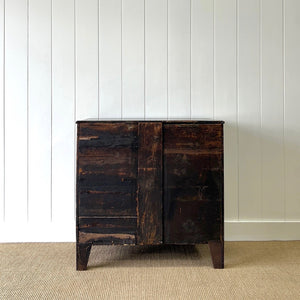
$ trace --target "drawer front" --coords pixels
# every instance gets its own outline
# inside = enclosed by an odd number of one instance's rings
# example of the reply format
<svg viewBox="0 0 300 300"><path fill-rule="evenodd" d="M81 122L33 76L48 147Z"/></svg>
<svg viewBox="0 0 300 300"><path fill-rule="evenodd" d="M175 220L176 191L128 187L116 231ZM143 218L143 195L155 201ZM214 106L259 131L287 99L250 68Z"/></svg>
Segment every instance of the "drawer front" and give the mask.
<svg viewBox="0 0 300 300"><path fill-rule="evenodd" d="M137 221L135 217L111 218L99 218L95 217L93 218L79 218L78 224L79 228L78 235L78 239L79 243L88 243L92 242L96 244L136 244L136 226Z"/></svg>
<svg viewBox="0 0 300 300"><path fill-rule="evenodd" d="M77 214L81 217L104 216L136 216L137 172L137 123L117 123L119 122L109 123L91 122L89 123L78 123L78 130L77 167Z"/></svg>
<svg viewBox="0 0 300 300"><path fill-rule="evenodd" d="M164 129L164 238L166 243L186 244L219 239L223 231L223 128L221 124L165 124Z"/></svg>
<svg viewBox="0 0 300 300"><path fill-rule="evenodd" d="M98 156L99 150L101 149L106 150L110 150L113 152L117 149L126 149L136 152L138 144L137 133L137 123L131 122L116 122L112 123L108 122L89 122L85 123L78 123L78 155L89 156Z"/></svg>

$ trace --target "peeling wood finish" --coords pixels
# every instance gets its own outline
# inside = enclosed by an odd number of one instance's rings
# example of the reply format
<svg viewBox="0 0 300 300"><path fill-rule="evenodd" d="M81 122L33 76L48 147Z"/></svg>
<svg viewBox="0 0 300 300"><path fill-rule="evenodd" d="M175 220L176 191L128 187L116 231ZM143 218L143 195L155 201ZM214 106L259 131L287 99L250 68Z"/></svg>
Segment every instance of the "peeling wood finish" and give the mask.
<svg viewBox="0 0 300 300"><path fill-rule="evenodd" d="M105 233L107 234L99 233L89 233L80 231L79 234L79 239L82 243L86 244L87 243L107 245L113 245L113 244L117 245L132 244L136 244L136 240L135 235L131 234L111 234Z"/></svg>
<svg viewBox="0 0 300 300"><path fill-rule="evenodd" d="M164 140L164 146L165 150L169 150L173 149L177 150L187 150L185 151L193 150L197 152L205 150L206 151L217 151L222 152L223 146L223 137L221 127L222 129L222 124L204 124L200 125L196 124L164 124L164 131L167 136Z"/></svg>
<svg viewBox="0 0 300 300"><path fill-rule="evenodd" d="M133 191L126 192L100 191L94 191L87 189L81 189L79 192L79 203L78 201L80 216L129 216L136 216L136 205L135 192Z"/></svg>
<svg viewBox="0 0 300 300"><path fill-rule="evenodd" d="M137 243L141 245L161 244L163 240L162 231L162 156L162 123L144 122L140 122L138 126L139 145L138 156L138 175L137 222Z"/></svg>
<svg viewBox="0 0 300 300"><path fill-rule="evenodd" d="M77 198L78 214L81 216L120 216L127 215L136 216L136 199L137 159L137 123L87 123L78 124L77 181Z"/></svg>
<svg viewBox="0 0 300 300"><path fill-rule="evenodd" d="M80 232L91 233L115 234L131 234L135 235L136 231L137 222L136 218L127 217L111 218L107 217L105 218L101 218L93 217L95 218L80 217L79 222Z"/></svg>
<svg viewBox="0 0 300 300"><path fill-rule="evenodd" d="M122 245L186 244L209 243L215 269L224 267L223 186L223 121L112 121L78 121L77 157L77 270L86 270L90 249L93 244L107 245L118 244Z"/></svg>
<svg viewBox="0 0 300 300"><path fill-rule="evenodd" d="M79 155L88 156L99 156L100 150L105 151L114 151L117 149L131 149L134 154L137 150L137 123L132 122L106 123L91 122L89 123L78 123L78 149Z"/></svg>

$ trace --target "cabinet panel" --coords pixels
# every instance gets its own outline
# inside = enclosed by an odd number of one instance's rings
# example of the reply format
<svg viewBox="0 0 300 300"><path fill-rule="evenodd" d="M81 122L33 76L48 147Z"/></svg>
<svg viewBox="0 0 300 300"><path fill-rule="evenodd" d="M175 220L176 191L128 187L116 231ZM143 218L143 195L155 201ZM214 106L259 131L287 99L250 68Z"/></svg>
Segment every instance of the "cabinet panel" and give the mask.
<svg viewBox="0 0 300 300"><path fill-rule="evenodd" d="M79 216L89 217L94 216L136 216L137 176L137 123L129 122L84 122L78 124L77 179L77 208Z"/></svg>
<svg viewBox="0 0 300 300"><path fill-rule="evenodd" d="M118 149L114 151L101 149L97 149L96 156L82 156L78 158L78 178L79 182L78 197L79 212L81 216L103 216L107 215L118 216L136 216L136 158L130 149L125 148L123 149Z"/></svg>
<svg viewBox="0 0 300 300"><path fill-rule="evenodd" d="M138 178L137 183L138 187L137 208L137 244L161 244L163 239L162 232L162 162L162 122L140 122L138 126L139 145L138 156Z"/></svg>
<svg viewBox="0 0 300 300"><path fill-rule="evenodd" d="M214 124L210 125L204 124L165 124L164 129L164 242L180 244L197 243L210 240L220 240L222 235L223 207L222 201L223 197L223 155L222 151L223 147L222 128L222 124Z"/></svg>

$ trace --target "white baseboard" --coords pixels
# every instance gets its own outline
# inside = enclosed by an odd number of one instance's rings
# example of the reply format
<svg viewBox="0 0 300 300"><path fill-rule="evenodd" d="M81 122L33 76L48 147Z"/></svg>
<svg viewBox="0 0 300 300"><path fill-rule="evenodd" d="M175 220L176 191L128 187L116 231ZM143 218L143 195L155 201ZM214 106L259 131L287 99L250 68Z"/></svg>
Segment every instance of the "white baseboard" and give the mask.
<svg viewBox="0 0 300 300"><path fill-rule="evenodd" d="M18 224L9 222L4 222L0 223L0 243L7 243L30 242L75 242L75 222L64 222L52 222L44 223L30 222L22 224Z"/></svg>
<svg viewBox="0 0 300 300"><path fill-rule="evenodd" d="M225 221L225 241L257 241L280 240L300 240L300 221Z"/></svg>
<svg viewBox="0 0 300 300"><path fill-rule="evenodd" d="M277 221L225 221L225 241L256 241L279 240L300 240L300 221L289 221L285 222ZM7 222L3 223L0 222L0 243L19 242L75 242L75 222L27 223L21 225Z"/></svg>

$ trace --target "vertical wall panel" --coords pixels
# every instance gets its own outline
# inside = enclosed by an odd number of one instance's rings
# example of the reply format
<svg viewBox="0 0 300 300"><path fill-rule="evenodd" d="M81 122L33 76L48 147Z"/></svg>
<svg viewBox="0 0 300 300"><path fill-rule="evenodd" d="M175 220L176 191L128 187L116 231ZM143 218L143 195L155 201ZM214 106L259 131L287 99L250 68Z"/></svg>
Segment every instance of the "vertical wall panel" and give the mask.
<svg viewBox="0 0 300 300"><path fill-rule="evenodd" d="M167 0L146 0L145 3L145 67L145 117L150 118L167 118L167 109L168 105L167 100L167 27Z"/></svg>
<svg viewBox="0 0 300 300"><path fill-rule="evenodd" d="M251 1L245 0L239 0L238 9L238 48L237 59L238 67L237 71L238 81L238 115L239 167L239 218L245 220L257 220L261 215L261 139L260 135L261 123L261 114L260 108L261 104L260 85L260 0L255 0Z"/></svg>
<svg viewBox="0 0 300 300"><path fill-rule="evenodd" d="M5 199L5 221L11 221L18 220L19 223L27 220L27 0L11 0L6 1L5 22L5 109Z"/></svg>
<svg viewBox="0 0 300 300"><path fill-rule="evenodd" d="M265 228L264 221L274 221L276 231L283 220L299 222L300 218L300 127L299 123L300 99L299 79L300 75L300 5L298 0L47 0L0 0L0 221L0 241L25 241L74 239L75 177L75 120L95 117L110 118L212 118L225 120L225 218L233 227L258 223L257 228ZM34 221L39 221L39 228Z"/></svg>
<svg viewBox="0 0 300 300"><path fill-rule="evenodd" d="M190 116L190 71L191 55L190 29L191 25L190 20L190 9L191 2L184 0L173 0L168 2L168 107L168 116L171 118L189 118Z"/></svg>
<svg viewBox="0 0 300 300"><path fill-rule="evenodd" d="M144 117L144 1L138 0L122 0L123 5L122 10L122 86L123 99L122 103L122 116L125 118Z"/></svg>
<svg viewBox="0 0 300 300"><path fill-rule="evenodd" d="M224 153L225 159L224 163L225 179L225 218L228 220L238 220L238 150L237 145L238 141L237 130L237 118L236 67L236 0L215 0L215 13L214 17L215 39L214 45L215 61L215 118L225 120L224 135Z"/></svg>
<svg viewBox="0 0 300 300"><path fill-rule="evenodd" d="M28 215L29 221L49 221L51 214L51 117L51 0L31 0L29 3L29 46L28 85L28 182Z"/></svg>
<svg viewBox="0 0 300 300"><path fill-rule="evenodd" d="M262 153L262 215L263 219L280 220L284 220L284 165L283 132L283 41L282 4L282 0L264 0L262 3L262 25L262 59Z"/></svg>
<svg viewBox="0 0 300 300"><path fill-rule="evenodd" d="M5 168L4 159L4 123L5 119L4 108L4 0L1 0L0 3L0 222L4 220L4 212L5 208L4 197L4 166Z"/></svg>
<svg viewBox="0 0 300 300"><path fill-rule="evenodd" d="M299 57L300 49L300 2L297 0L286 0L285 11L285 84L285 139L285 144L286 176L285 180L286 184L286 220L300 220L300 146L300 124L299 120L300 104L300 86L299 82L300 76L300 61Z"/></svg>
<svg viewBox="0 0 300 300"><path fill-rule="evenodd" d="M98 0L93 0L86 1L84 0L75 0L76 40L76 119L78 120L98 117L98 44Z"/></svg>
<svg viewBox="0 0 300 300"><path fill-rule="evenodd" d="M210 0L192 0L191 17L191 95L191 103L192 117L197 118L213 118L214 114L214 98L213 100L214 94L214 49L213 51L214 43L214 2Z"/></svg>
<svg viewBox="0 0 300 300"><path fill-rule="evenodd" d="M121 40L121 0L99 0L99 44L99 89L100 95L99 110L99 116L106 118L117 118L121 117Z"/></svg>
<svg viewBox="0 0 300 300"><path fill-rule="evenodd" d="M53 0L53 8L52 47L53 91L52 116L53 123L52 130L52 221L64 221L68 224L73 224L74 216L75 191L74 180L75 173L74 162L74 138L75 134L74 130L75 126L74 83L74 64L75 60L74 53L74 0Z"/></svg>

